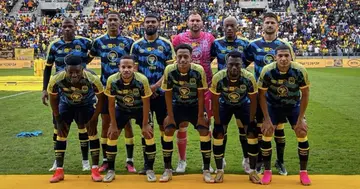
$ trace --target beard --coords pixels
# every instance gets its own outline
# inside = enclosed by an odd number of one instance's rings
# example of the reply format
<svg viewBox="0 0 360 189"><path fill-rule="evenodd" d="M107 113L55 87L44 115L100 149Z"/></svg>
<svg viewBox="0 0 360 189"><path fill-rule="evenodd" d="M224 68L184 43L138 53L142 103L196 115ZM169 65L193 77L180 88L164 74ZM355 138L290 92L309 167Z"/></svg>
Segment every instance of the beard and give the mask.
<svg viewBox="0 0 360 189"><path fill-rule="evenodd" d="M157 33L157 28L149 28L145 30L146 35L153 35Z"/></svg>

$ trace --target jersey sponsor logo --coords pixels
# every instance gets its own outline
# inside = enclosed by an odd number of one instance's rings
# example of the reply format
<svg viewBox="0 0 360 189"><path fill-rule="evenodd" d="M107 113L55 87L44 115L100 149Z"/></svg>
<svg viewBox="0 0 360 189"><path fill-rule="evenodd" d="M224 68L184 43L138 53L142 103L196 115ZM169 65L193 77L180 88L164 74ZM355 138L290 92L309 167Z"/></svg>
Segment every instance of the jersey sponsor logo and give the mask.
<svg viewBox="0 0 360 189"><path fill-rule="evenodd" d="M240 97L240 96L237 92L233 92L229 94L228 93L228 97L230 101L230 102L235 103L239 101Z"/></svg>
<svg viewBox="0 0 360 189"><path fill-rule="evenodd" d="M87 91L88 93L88 86L84 85L86 86L82 86L82 91L86 93Z"/></svg>
<svg viewBox="0 0 360 189"><path fill-rule="evenodd" d="M180 87L179 91L180 93L180 98L185 99L189 98L190 89L186 87Z"/></svg>
<svg viewBox="0 0 360 189"><path fill-rule="evenodd" d="M240 84L240 91L242 92L246 91L247 88L246 85L242 84L241 86Z"/></svg>
<svg viewBox="0 0 360 189"><path fill-rule="evenodd" d="M196 79L195 78L191 78L189 82L191 85L195 85L196 83Z"/></svg>
<svg viewBox="0 0 360 189"><path fill-rule="evenodd" d="M80 45L76 45L75 48L76 51L81 51L81 46Z"/></svg>
<svg viewBox="0 0 360 189"><path fill-rule="evenodd" d="M231 51L232 50L235 48L232 46L227 46L227 48L226 46L227 50Z"/></svg>
<svg viewBox="0 0 360 189"><path fill-rule="evenodd" d="M202 52L200 48L196 48L196 50L195 48L192 55L192 59L195 60L200 60L201 58L201 56Z"/></svg>
<svg viewBox="0 0 360 189"><path fill-rule="evenodd" d="M124 49L125 45L124 43L120 43L119 46L120 48Z"/></svg>
<svg viewBox="0 0 360 189"><path fill-rule="evenodd" d="M266 54L263 58L264 65L265 64L269 64L275 61L275 59L274 55L270 54Z"/></svg>
<svg viewBox="0 0 360 189"><path fill-rule="evenodd" d="M295 84L295 78L293 77L289 77L288 82L290 84Z"/></svg>
<svg viewBox="0 0 360 189"><path fill-rule="evenodd" d="M81 93L75 92L73 93L72 93L70 97L73 101L74 102L80 102L82 98L83 97Z"/></svg>
<svg viewBox="0 0 360 189"><path fill-rule="evenodd" d="M221 50L221 53L224 54L226 53L226 50Z"/></svg>
<svg viewBox="0 0 360 189"><path fill-rule="evenodd" d="M278 96L281 97L287 97L288 95L288 89L285 85L281 85L283 86L278 87L277 92L278 92Z"/></svg>
<svg viewBox="0 0 360 189"><path fill-rule="evenodd" d="M73 49L69 48L65 48L64 51L66 53L68 53Z"/></svg>
<svg viewBox="0 0 360 189"><path fill-rule="evenodd" d="M140 53L144 53L146 51L144 49L140 48L139 51Z"/></svg>
<svg viewBox="0 0 360 189"><path fill-rule="evenodd" d="M114 44L108 44L107 47L110 48L117 46Z"/></svg>
<svg viewBox="0 0 360 189"><path fill-rule="evenodd" d="M132 96L128 95L127 95L123 97L123 101L126 106L133 106L134 104L134 98Z"/></svg>
<svg viewBox="0 0 360 189"><path fill-rule="evenodd" d="M158 60L157 56L156 56L152 54L150 54L147 58L147 62L149 66L150 71L151 70L155 70L156 69L156 65L155 65Z"/></svg>
<svg viewBox="0 0 360 189"><path fill-rule="evenodd" d="M68 92L71 90L68 88L63 88L62 87L63 91Z"/></svg>
<svg viewBox="0 0 360 189"><path fill-rule="evenodd" d="M269 52L274 49L268 47L264 47L264 51L267 52Z"/></svg>

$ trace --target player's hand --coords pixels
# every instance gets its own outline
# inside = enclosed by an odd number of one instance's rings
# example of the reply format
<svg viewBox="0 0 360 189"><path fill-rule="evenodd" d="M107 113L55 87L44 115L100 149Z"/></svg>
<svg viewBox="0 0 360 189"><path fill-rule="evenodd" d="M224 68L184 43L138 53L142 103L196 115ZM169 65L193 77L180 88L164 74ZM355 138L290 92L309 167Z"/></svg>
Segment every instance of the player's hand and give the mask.
<svg viewBox="0 0 360 189"><path fill-rule="evenodd" d="M158 97L160 95L156 92L153 92L152 97L151 95L151 99L154 99Z"/></svg>
<svg viewBox="0 0 360 189"><path fill-rule="evenodd" d="M205 118L204 116L199 116L198 118L197 125L199 125L203 126L208 127L208 124L206 123L208 123Z"/></svg>
<svg viewBox="0 0 360 189"><path fill-rule="evenodd" d="M108 137L110 140L113 139L117 139L120 133L119 134L119 129L115 126L110 126L108 132Z"/></svg>
<svg viewBox="0 0 360 189"><path fill-rule="evenodd" d="M306 124L305 119L301 118L303 119L298 119L298 120L295 127L294 128L295 131L299 131L297 132L300 133L302 135L306 136L308 128L307 123Z"/></svg>
<svg viewBox="0 0 360 189"><path fill-rule="evenodd" d="M264 119L264 121L261 128L261 133L262 131L263 135L268 136L273 134L274 132L274 127L271 120L269 119Z"/></svg>
<svg viewBox="0 0 360 189"><path fill-rule="evenodd" d="M153 138L153 130L150 124L146 124L142 126L142 135L146 138Z"/></svg>
<svg viewBox="0 0 360 189"><path fill-rule="evenodd" d="M86 125L89 136L93 136L97 134L97 128L98 120L96 116L94 119L94 116Z"/></svg>
<svg viewBox="0 0 360 189"><path fill-rule="evenodd" d="M44 105L48 106L48 102L47 104L48 98L48 92L45 90L43 90L42 95L42 101Z"/></svg>
<svg viewBox="0 0 360 189"><path fill-rule="evenodd" d="M158 87L155 83L154 85L150 85L152 86L150 87L152 92L154 93L158 88Z"/></svg>
<svg viewBox="0 0 360 189"><path fill-rule="evenodd" d="M176 124L173 116L167 116L164 120L164 125L163 123L164 127L165 127L171 124L175 125L176 127Z"/></svg>

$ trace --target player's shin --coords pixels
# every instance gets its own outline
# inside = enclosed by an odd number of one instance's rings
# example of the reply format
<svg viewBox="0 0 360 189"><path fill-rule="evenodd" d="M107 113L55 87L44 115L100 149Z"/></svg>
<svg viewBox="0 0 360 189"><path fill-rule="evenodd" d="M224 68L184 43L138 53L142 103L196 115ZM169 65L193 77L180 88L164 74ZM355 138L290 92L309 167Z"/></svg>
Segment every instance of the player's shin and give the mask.
<svg viewBox="0 0 360 189"><path fill-rule="evenodd" d="M53 141L54 151L56 149L57 137L58 132L56 128L54 128L53 135Z"/></svg>
<svg viewBox="0 0 360 189"><path fill-rule="evenodd" d="M109 168L108 166L109 171L110 170L115 170L115 160L117 152L117 144L118 140L117 139L113 140L108 139L107 144L107 151L106 151Z"/></svg>
<svg viewBox="0 0 360 189"><path fill-rule="evenodd" d="M271 164L272 149L271 142L272 140L272 136L263 136L263 141L261 145L261 152L263 159L265 170L271 170Z"/></svg>
<svg viewBox="0 0 360 189"><path fill-rule="evenodd" d="M202 154L203 162L204 167L203 170L209 170L210 166L211 154L211 141L210 134L207 128L199 128L204 126L198 126L198 129L200 136L200 149Z"/></svg>
<svg viewBox="0 0 360 189"><path fill-rule="evenodd" d="M134 143L134 139L133 137L129 138L128 139L125 135L125 141L127 156L126 162L132 164L133 164L133 159Z"/></svg>
<svg viewBox="0 0 360 189"><path fill-rule="evenodd" d="M182 160L186 160L186 155L187 139L187 127L181 127L181 125L177 133L177 143L179 154L179 159Z"/></svg>
<svg viewBox="0 0 360 189"><path fill-rule="evenodd" d="M90 152L92 160L92 168L97 168L99 164L100 147L100 143L99 139L97 135L92 135L94 136L89 136Z"/></svg>
<svg viewBox="0 0 360 189"><path fill-rule="evenodd" d="M276 145L277 159L280 163L284 163L284 159L285 141L284 124L279 124L276 129L275 132L274 136Z"/></svg>
<svg viewBox="0 0 360 189"><path fill-rule="evenodd" d="M55 154L57 166L58 170L60 168L63 168L65 152L66 151L67 139L68 138L64 137L57 136L57 138L55 150Z"/></svg>
<svg viewBox="0 0 360 189"><path fill-rule="evenodd" d="M216 165L216 168L219 170L223 169L224 165L223 167L224 149L224 130L223 125L219 124L214 124L213 135L213 149L214 157Z"/></svg>
<svg viewBox="0 0 360 189"><path fill-rule="evenodd" d="M148 160L147 164L147 168L150 170L153 170L154 160L155 162L156 151L156 147L154 138L153 137L149 139L145 139L146 146L145 148L145 152Z"/></svg>
<svg viewBox="0 0 360 189"><path fill-rule="evenodd" d="M100 140L102 150L103 156L103 163L107 163L106 151L107 149L107 142L108 138L103 138L103 136Z"/></svg>
<svg viewBox="0 0 360 189"><path fill-rule="evenodd" d="M307 136L300 138L299 137L297 138L298 142L298 153L300 161L300 170L307 170L307 164L309 156L309 145Z"/></svg>
<svg viewBox="0 0 360 189"><path fill-rule="evenodd" d="M84 160L88 160L89 144L89 140L87 130L86 128L81 128L81 129L79 128L78 130L79 134L79 138L81 147L82 159Z"/></svg>
<svg viewBox="0 0 360 189"><path fill-rule="evenodd" d="M241 147L243 152L243 156L244 158L248 158L249 157L248 154L248 145L246 136L245 129L244 127L238 127L239 133L239 141L240 139Z"/></svg>
<svg viewBox="0 0 360 189"><path fill-rule="evenodd" d="M172 162L170 161L172 161L173 145L173 136L167 136L165 133L164 137L163 154L164 163L165 165L165 169L171 169Z"/></svg>
<svg viewBox="0 0 360 189"><path fill-rule="evenodd" d="M248 150L249 162L251 171L254 171L256 167L257 159L259 152L258 142L258 138L250 137L248 136L247 140L248 146Z"/></svg>

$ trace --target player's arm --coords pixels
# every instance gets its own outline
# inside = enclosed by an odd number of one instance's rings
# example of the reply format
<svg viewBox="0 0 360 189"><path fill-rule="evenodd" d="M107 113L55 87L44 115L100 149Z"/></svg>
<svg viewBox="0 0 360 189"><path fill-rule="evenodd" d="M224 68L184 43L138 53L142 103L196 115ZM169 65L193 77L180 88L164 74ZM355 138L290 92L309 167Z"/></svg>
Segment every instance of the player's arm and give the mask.
<svg viewBox="0 0 360 189"><path fill-rule="evenodd" d="M173 82L169 77L168 73L169 69L166 69L170 67L167 67L164 72L164 78L162 82L161 88L165 91L165 99L167 111L168 117L169 119L167 124L175 124L173 110L172 100L173 94L172 90L173 86Z"/></svg>
<svg viewBox="0 0 360 189"><path fill-rule="evenodd" d="M90 53L93 46L93 43L91 39L87 38L85 38L85 44L87 51L86 64L89 64L94 58L94 56L90 56L92 55Z"/></svg>
<svg viewBox="0 0 360 189"><path fill-rule="evenodd" d="M132 55L134 59L135 63L135 68L134 66L135 71L138 71L138 66L139 62L138 57L139 52L137 48L138 44L137 46L137 43L133 43L130 50L130 55Z"/></svg>
<svg viewBox="0 0 360 189"><path fill-rule="evenodd" d="M104 93L108 98L108 108L110 117L110 121L111 123L109 128L108 135L109 139L117 139L119 132L117 125L115 109L115 100L116 90L115 92L112 88L113 77L111 75L108 79L106 87Z"/></svg>
<svg viewBox="0 0 360 189"><path fill-rule="evenodd" d="M250 85L248 93L248 97L250 100L250 122L254 122L257 109L257 103L258 89L257 84L255 78L251 73L249 76L250 81Z"/></svg>
<svg viewBox="0 0 360 189"><path fill-rule="evenodd" d="M263 113L264 117L264 121L262 127L262 131L265 136L271 136L273 133L273 129L274 129L272 124L271 119L269 115L267 102L266 98L266 94L269 86L269 78L266 74L266 69L263 69L260 75L259 82L258 80L259 99L259 103Z"/></svg>
<svg viewBox="0 0 360 189"><path fill-rule="evenodd" d="M142 129L142 133L148 140L148 138L152 138L153 134L152 132L152 128L149 124L149 120L150 104L150 97L152 96L152 92L150 88L148 80L145 78L143 85L144 87L142 91L142 96L141 96L143 104L143 112Z"/></svg>
<svg viewBox="0 0 360 189"><path fill-rule="evenodd" d="M48 48L46 60L46 64L44 69L43 80L43 86L42 101L44 105L48 106L47 99L48 101L48 95L47 90L51 75L52 67L55 61L55 53L56 53L53 48L54 48L53 43L51 43Z"/></svg>
<svg viewBox="0 0 360 189"><path fill-rule="evenodd" d="M201 66L201 70L200 74L201 74L200 82L197 82L198 86L197 85L198 101L198 125L207 126L208 126L205 121L204 115L205 105L205 99L204 94L206 89L207 91L208 87L206 80L205 72L203 68Z"/></svg>
<svg viewBox="0 0 360 189"><path fill-rule="evenodd" d="M301 69L302 77L301 76L300 79L299 86L302 94L301 96L300 107L300 111L299 115L298 120L302 120L304 118L306 109L307 109L308 104L309 100L309 91L310 81L309 83L307 72L305 68L304 67L302 71Z"/></svg>
<svg viewBox="0 0 360 189"><path fill-rule="evenodd" d="M213 76L211 87L209 89L212 94L212 98L211 96L212 102L212 108L214 119L214 123L217 124L221 124L220 120L219 109L220 105L219 104L220 92L221 92L218 87L218 80L216 76L216 75Z"/></svg>
<svg viewBox="0 0 360 189"><path fill-rule="evenodd" d="M97 120L98 117L102 110L104 101L104 90L101 82L98 76L92 75L95 78L93 83L97 100L95 111L92 117L92 120Z"/></svg>
<svg viewBox="0 0 360 189"><path fill-rule="evenodd" d="M53 113L55 117L59 116L58 99L58 87L56 83L56 79L57 78L53 77L50 82L50 83L47 88L47 93L50 94L50 105Z"/></svg>
<svg viewBox="0 0 360 189"><path fill-rule="evenodd" d="M244 49L244 59L245 59L244 63L244 67L247 68L254 60L253 50L254 50L251 43Z"/></svg>

